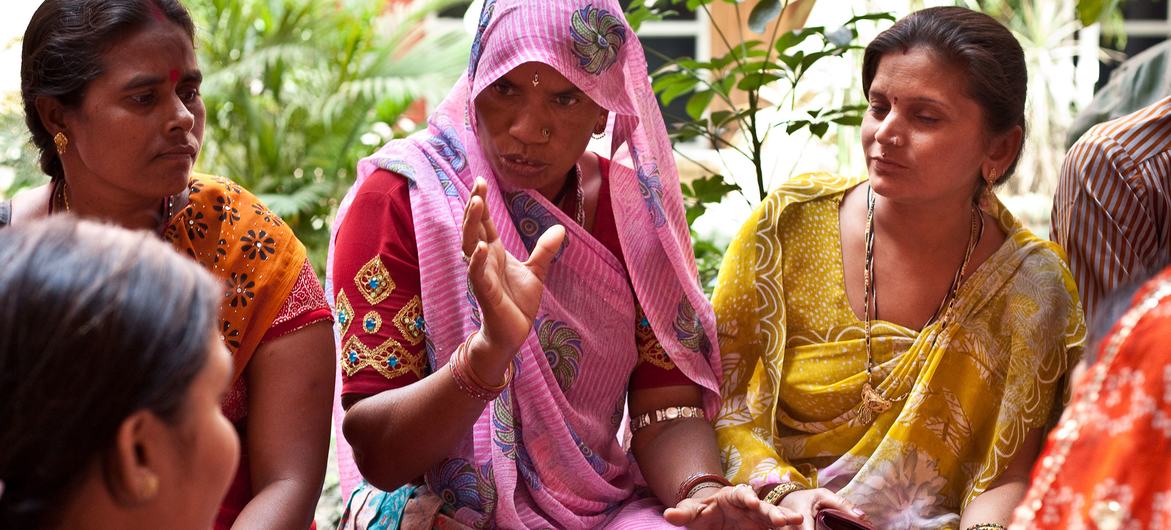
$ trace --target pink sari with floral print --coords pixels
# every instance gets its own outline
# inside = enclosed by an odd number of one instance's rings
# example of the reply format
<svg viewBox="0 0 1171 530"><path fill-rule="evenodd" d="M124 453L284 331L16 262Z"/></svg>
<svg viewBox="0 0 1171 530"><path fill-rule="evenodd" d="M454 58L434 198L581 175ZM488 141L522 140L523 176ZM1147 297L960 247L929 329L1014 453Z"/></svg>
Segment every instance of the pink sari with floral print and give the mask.
<svg viewBox="0 0 1171 530"><path fill-rule="evenodd" d="M629 380L638 359L634 332L636 299L641 304L655 334L679 369L705 390L705 406L709 417L718 409L718 360L713 313L698 284L671 148L649 81L642 48L616 1L487 0L466 74L429 120L429 129L407 139L392 142L359 163L359 178L339 209L337 227L368 175L383 168L408 178L418 251L429 363L434 373L466 337L480 326L479 308L468 287L460 243L460 222L474 176L489 180L488 207L505 247L519 259L526 259L540 234L557 223L567 227L567 239L546 278L546 288L532 333L513 360L517 374L508 389L486 407L471 433L449 457L426 474L427 488L444 500L444 512L472 526L580 528L662 526L662 505L636 490L642 480L636 464L619 441ZM534 190L504 190L485 159L475 135L475 96L504 74L525 62L542 62L554 68L612 114L611 198L626 266L585 230Z"/></svg>

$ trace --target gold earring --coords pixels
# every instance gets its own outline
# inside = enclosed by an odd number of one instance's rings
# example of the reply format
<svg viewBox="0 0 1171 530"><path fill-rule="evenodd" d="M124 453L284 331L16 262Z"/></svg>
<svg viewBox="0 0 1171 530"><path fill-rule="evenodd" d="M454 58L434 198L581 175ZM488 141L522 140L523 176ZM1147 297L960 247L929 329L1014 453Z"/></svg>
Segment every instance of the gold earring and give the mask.
<svg viewBox="0 0 1171 530"><path fill-rule="evenodd" d="M69 141L68 137L62 132L59 132L54 135L53 139L58 155L63 155L68 147Z"/></svg>
<svg viewBox="0 0 1171 530"><path fill-rule="evenodd" d="M139 489L139 495L142 500L148 500L152 499L157 495L159 488L159 480L156 474L151 473L144 477Z"/></svg>

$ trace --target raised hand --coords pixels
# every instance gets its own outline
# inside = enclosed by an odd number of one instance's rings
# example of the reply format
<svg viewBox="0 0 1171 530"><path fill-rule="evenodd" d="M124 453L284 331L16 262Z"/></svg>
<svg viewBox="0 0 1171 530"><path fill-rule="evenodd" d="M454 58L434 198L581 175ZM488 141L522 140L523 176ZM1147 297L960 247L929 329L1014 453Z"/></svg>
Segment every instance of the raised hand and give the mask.
<svg viewBox="0 0 1171 530"><path fill-rule="evenodd" d="M747 529L798 528L804 519L801 515L786 509L766 503L759 499L751 487L742 484L737 486L702 490L694 497L682 500L676 507L665 510L664 515L667 522L676 526L685 526L691 529Z"/></svg>
<svg viewBox="0 0 1171 530"><path fill-rule="evenodd" d="M485 359L473 360L474 364L490 364L490 373L502 373L507 364L500 364L501 360L511 359L530 332L543 294L545 278L549 267L565 236L564 226L556 225L542 234L527 261L521 262L504 248L486 207L487 182L477 176L464 213L462 236L463 253L469 257L469 277L472 289L480 307L482 322L481 333L476 336L471 346L473 352L489 352L495 363Z"/></svg>

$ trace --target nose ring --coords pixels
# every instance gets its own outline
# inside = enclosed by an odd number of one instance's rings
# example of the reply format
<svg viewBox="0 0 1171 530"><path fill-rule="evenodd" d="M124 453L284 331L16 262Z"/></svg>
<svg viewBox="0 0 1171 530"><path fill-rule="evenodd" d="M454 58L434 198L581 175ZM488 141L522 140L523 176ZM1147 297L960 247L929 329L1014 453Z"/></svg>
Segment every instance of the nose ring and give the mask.
<svg viewBox="0 0 1171 530"><path fill-rule="evenodd" d="M547 128L543 128L541 132L546 139L550 137L551 135L551 131Z"/></svg>
<svg viewBox="0 0 1171 530"><path fill-rule="evenodd" d="M897 137L892 137L890 143L891 145L895 147L899 147L901 144L901 140Z"/></svg>

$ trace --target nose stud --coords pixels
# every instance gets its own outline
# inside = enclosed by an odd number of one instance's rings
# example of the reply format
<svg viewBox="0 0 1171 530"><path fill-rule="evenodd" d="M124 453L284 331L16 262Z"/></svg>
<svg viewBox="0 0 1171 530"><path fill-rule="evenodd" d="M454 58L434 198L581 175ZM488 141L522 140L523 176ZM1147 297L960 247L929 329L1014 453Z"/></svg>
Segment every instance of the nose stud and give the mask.
<svg viewBox="0 0 1171 530"><path fill-rule="evenodd" d="M547 128L543 128L542 131L543 136L547 139L551 136L551 131Z"/></svg>
<svg viewBox="0 0 1171 530"><path fill-rule="evenodd" d="M901 141L899 137L895 136L897 137L892 137L890 141L890 144L895 147L899 147L901 145Z"/></svg>

